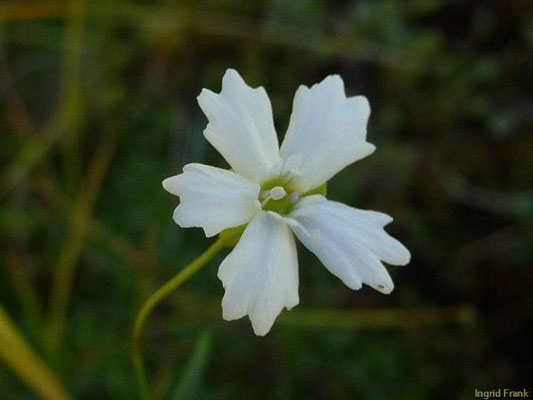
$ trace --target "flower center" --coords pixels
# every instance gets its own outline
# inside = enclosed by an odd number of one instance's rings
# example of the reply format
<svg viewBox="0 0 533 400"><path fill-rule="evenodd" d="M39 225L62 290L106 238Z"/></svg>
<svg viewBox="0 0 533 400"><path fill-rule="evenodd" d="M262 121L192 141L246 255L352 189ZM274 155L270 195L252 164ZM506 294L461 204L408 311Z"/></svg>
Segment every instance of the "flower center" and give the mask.
<svg viewBox="0 0 533 400"><path fill-rule="evenodd" d="M282 185L277 185L268 189L264 189L261 193L259 199L261 203L262 209L266 211L271 211L275 212L279 214L284 214L288 213L299 198L299 193L293 192L288 195L286 190Z"/></svg>

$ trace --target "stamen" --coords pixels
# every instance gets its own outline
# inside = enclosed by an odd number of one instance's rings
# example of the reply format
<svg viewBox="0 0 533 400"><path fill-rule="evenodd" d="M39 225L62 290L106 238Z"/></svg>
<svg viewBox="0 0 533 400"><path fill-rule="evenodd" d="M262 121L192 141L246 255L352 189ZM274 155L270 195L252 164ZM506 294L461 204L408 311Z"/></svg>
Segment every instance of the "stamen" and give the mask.
<svg viewBox="0 0 533 400"><path fill-rule="evenodd" d="M261 206L263 209L266 205L271 199L272 198L270 194L268 196L261 201Z"/></svg>
<svg viewBox="0 0 533 400"><path fill-rule="evenodd" d="M270 197L274 200L279 200L285 197L286 193L285 189L284 188L280 186L276 186L270 190Z"/></svg>
<svg viewBox="0 0 533 400"><path fill-rule="evenodd" d="M298 201L300 196L298 192L294 192L290 194L290 201L293 205L294 204Z"/></svg>

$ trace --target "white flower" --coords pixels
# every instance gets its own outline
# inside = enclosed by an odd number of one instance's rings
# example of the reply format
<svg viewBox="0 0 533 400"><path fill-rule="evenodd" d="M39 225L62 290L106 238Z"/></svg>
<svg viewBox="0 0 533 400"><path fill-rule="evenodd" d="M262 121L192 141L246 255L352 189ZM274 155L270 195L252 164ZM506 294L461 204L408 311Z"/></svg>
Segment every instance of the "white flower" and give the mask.
<svg viewBox="0 0 533 400"><path fill-rule="evenodd" d="M283 144L279 147L269 99L263 87L250 88L235 70L228 69L224 75L220 95L204 88L198 98L199 104L209 121L204 133L207 140L217 149L230 165L231 171L200 164L186 164L182 174L164 180L163 187L171 193L180 197L180 204L174 212L174 220L182 227L202 227L208 237L227 229L247 225L239 241L219 267L218 275L225 289L222 305L224 319L233 320L248 315L257 336L267 334L283 307L290 309L298 304L298 267L296 245L293 234L320 259L327 269L352 289L360 289L364 283L384 293L390 293L395 286L381 261L394 265L406 265L410 259L410 253L401 243L387 234L383 227L393 219L382 213L357 209L327 199L320 193L320 187L344 167L371 154L376 147L366 141L366 127L370 112L368 101L364 96L346 97L342 79L336 74L311 87L300 86L294 97L293 110Z"/></svg>

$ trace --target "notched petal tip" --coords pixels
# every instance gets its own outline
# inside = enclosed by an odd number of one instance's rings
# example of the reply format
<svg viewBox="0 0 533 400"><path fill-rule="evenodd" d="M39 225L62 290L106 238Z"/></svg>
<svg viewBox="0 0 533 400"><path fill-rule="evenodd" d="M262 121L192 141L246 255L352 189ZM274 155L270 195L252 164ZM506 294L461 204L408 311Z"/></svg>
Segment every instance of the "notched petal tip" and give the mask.
<svg viewBox="0 0 533 400"><path fill-rule="evenodd" d="M376 148L377 147L373 144L369 142L365 142L366 151L367 155L370 155L375 152Z"/></svg>
<svg viewBox="0 0 533 400"><path fill-rule="evenodd" d="M312 195L301 200L289 216L296 221L291 226L294 232L307 248L317 255L327 269L337 276L349 287L354 290L359 290L363 283L384 294L390 294L394 288L394 283L383 263L395 265L402 265L408 262L410 258L410 253L400 242L389 235L383 230L383 226L392 221L392 217L379 212L352 208L337 202L329 201L320 195ZM316 229L321 231L321 239L319 243L313 240L313 233Z"/></svg>
<svg viewBox="0 0 533 400"><path fill-rule="evenodd" d="M182 228L199 227L187 222L186 218L187 210L184 210L184 206L183 203L177 206L174 210L172 217L175 223Z"/></svg>
<svg viewBox="0 0 533 400"><path fill-rule="evenodd" d="M404 246L400 243L398 242L401 246L398 250L399 254L400 253L398 257L398 261L396 265L400 266L404 266L410 263L411 259L411 254L409 250Z"/></svg>
<svg viewBox="0 0 533 400"><path fill-rule="evenodd" d="M346 97L344 83L340 75L330 75L320 82L308 88L302 85L298 88L293 101L293 108L288 129L281 147L281 156L286 158L296 154L303 154L303 161L300 171L303 176L295 180L295 184L303 190L309 190L326 182L345 167L369 155L375 151L375 146L366 142L368 120L370 113L369 101L363 96Z"/></svg>
<svg viewBox="0 0 533 400"><path fill-rule="evenodd" d="M187 226L182 219L181 207L183 207L182 204L179 204L174 210L172 217L173 221L179 226L183 228L187 228L192 226Z"/></svg>
<svg viewBox="0 0 533 400"><path fill-rule="evenodd" d="M295 92L295 95L293 101L293 107L294 109L294 105L298 98L298 97L306 95L306 93L310 91L310 88L307 86L302 84L301 86L300 84Z"/></svg>
<svg viewBox="0 0 533 400"><path fill-rule="evenodd" d="M374 278L367 283L376 290L383 294L389 295L394 289L394 283L389 273L383 265L379 272L380 277L374 280Z"/></svg>
<svg viewBox="0 0 533 400"><path fill-rule="evenodd" d="M239 78L240 80L244 80L243 79L240 75L236 69L232 68L227 68L224 74L224 77Z"/></svg>
<svg viewBox="0 0 533 400"><path fill-rule="evenodd" d="M363 286L363 285L362 281L358 278L356 278L348 276L339 276L337 275L346 286L352 290L357 291L361 290Z"/></svg>
<svg viewBox="0 0 533 400"><path fill-rule="evenodd" d="M229 87L236 84L242 88L250 89L255 92L257 92L266 97L268 96L264 87L260 86L255 87L247 83L244 79L238 72L236 69L228 68L225 73L222 80L222 91L225 87Z"/></svg>
<svg viewBox="0 0 533 400"><path fill-rule="evenodd" d="M274 319L269 318L265 318L265 316L252 313L253 314L249 314L249 318L254 334L257 336L263 337L270 332L278 315ZM280 312L281 314L281 309Z"/></svg>
<svg viewBox="0 0 533 400"><path fill-rule="evenodd" d="M198 100L200 97L204 97L212 94L215 95L217 94L211 90L206 88L202 88L201 92L200 93L197 97Z"/></svg>
<svg viewBox="0 0 533 400"><path fill-rule="evenodd" d="M268 333L283 308L290 308L298 303L298 267L296 247L292 233L283 221L283 217L271 212L261 212L249 223L239 241L235 247L220 265L217 275L222 282L225 290L224 296L222 300L223 318L227 320L236 319L248 315L256 335L263 336Z"/></svg>
<svg viewBox="0 0 533 400"><path fill-rule="evenodd" d="M364 119L368 119L370 115L371 111L370 105L369 101L367 97L362 95L356 95L354 96L348 97L347 100L349 103L353 103L357 110L357 112L362 114L363 118Z"/></svg>
<svg viewBox="0 0 533 400"><path fill-rule="evenodd" d="M232 321L237 320L245 316L246 314L247 313L235 309L225 304L224 298L223 297L222 306L222 316L223 320L228 321ZM224 283L222 280L223 286L226 290L226 286Z"/></svg>
<svg viewBox="0 0 533 400"><path fill-rule="evenodd" d="M374 287L374 288L381 293L384 294L388 295L389 294L394 290L394 285L391 286L382 284L379 284Z"/></svg>
<svg viewBox="0 0 533 400"><path fill-rule="evenodd" d="M169 179L171 178L165 178L162 182L162 186L166 191L170 191L169 188L170 183Z"/></svg>
<svg viewBox="0 0 533 400"><path fill-rule="evenodd" d="M342 83L343 81L342 77L338 74L332 74L328 75L325 79L329 79L340 80Z"/></svg>
<svg viewBox="0 0 533 400"><path fill-rule="evenodd" d="M162 187L168 192L174 195L179 196L179 185L180 177L184 174L179 174L181 175L177 175L170 177L167 178L162 181Z"/></svg>
<svg viewBox="0 0 533 400"><path fill-rule="evenodd" d="M373 144L369 142L362 142L359 146L359 147L355 152L354 154L357 154L357 159L360 160L369 156L375 152L377 147Z"/></svg>
<svg viewBox="0 0 533 400"><path fill-rule="evenodd" d="M213 237L214 236L218 234L220 232L217 230L209 230L208 228L204 227L202 227L203 230L206 237L207 238Z"/></svg>
<svg viewBox="0 0 533 400"><path fill-rule="evenodd" d="M266 328L260 327L256 327L253 322L251 325L255 335L261 337L263 337L267 335L270 331L272 327L273 326L268 327L268 329Z"/></svg>
<svg viewBox="0 0 533 400"><path fill-rule="evenodd" d="M255 89L248 85L238 72L232 69L228 69L222 79L222 88L218 94L204 88L196 100L209 121L204 131L204 136L210 143L226 160L234 171L256 182L262 182L267 176L270 169L279 159L279 148L277 136L273 122L271 103L265 90L261 87Z"/></svg>
<svg viewBox="0 0 533 400"><path fill-rule="evenodd" d="M342 78L339 74L333 74L329 75L320 82L312 86L330 85L334 85L337 88L342 88L343 94L344 92L344 82Z"/></svg>
<svg viewBox="0 0 533 400"><path fill-rule="evenodd" d="M217 95L217 94L210 90L205 88L203 88L200 93L196 98L199 105L202 110L203 110L208 107L210 99Z"/></svg>

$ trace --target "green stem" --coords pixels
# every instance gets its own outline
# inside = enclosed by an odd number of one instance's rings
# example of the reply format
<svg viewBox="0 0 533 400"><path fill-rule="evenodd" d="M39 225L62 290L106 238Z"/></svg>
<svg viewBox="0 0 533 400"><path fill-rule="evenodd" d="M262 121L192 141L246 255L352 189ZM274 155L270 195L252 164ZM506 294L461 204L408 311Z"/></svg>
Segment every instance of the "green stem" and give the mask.
<svg viewBox="0 0 533 400"><path fill-rule="evenodd" d="M175 276L152 294L142 306L136 318L133 330L132 339L132 353L133 361L143 400L148 400L151 398L142 355L142 345L141 341L144 324L152 311L158 304L197 272L206 264L226 245L224 240L219 238L216 242L211 245L207 250L194 261L183 269Z"/></svg>

